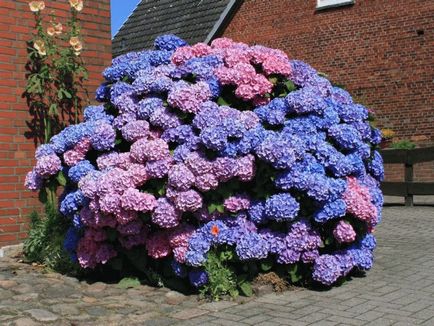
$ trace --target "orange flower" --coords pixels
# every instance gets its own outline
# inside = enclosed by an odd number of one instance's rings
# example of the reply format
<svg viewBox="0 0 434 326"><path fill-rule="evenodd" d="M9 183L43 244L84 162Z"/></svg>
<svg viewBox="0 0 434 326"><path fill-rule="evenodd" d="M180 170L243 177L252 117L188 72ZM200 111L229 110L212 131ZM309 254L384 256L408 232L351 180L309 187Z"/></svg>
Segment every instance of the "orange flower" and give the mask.
<svg viewBox="0 0 434 326"><path fill-rule="evenodd" d="M54 25L55 34L58 35L60 35L62 33L63 29L63 27L61 23L56 23L58 24Z"/></svg>
<svg viewBox="0 0 434 326"><path fill-rule="evenodd" d="M33 12L38 12L44 9L45 8L45 4L44 1L31 1L29 4L30 10Z"/></svg>
<svg viewBox="0 0 434 326"><path fill-rule="evenodd" d="M39 55L44 56L46 55L46 51L45 44L43 40L36 40L34 43L34 48L38 51Z"/></svg>
<svg viewBox="0 0 434 326"><path fill-rule="evenodd" d="M217 236L219 232L219 227L217 225L213 225L211 228L211 234L215 236Z"/></svg>
<svg viewBox="0 0 434 326"><path fill-rule="evenodd" d="M81 11L83 8L83 1L81 0L69 0L70 6L76 10L77 11Z"/></svg>
<svg viewBox="0 0 434 326"><path fill-rule="evenodd" d="M54 36L56 32L54 27L51 26L47 28L47 34L50 36Z"/></svg>
<svg viewBox="0 0 434 326"><path fill-rule="evenodd" d="M75 36L73 37L71 37L69 41L70 45L74 47L76 45L81 43L79 38Z"/></svg>

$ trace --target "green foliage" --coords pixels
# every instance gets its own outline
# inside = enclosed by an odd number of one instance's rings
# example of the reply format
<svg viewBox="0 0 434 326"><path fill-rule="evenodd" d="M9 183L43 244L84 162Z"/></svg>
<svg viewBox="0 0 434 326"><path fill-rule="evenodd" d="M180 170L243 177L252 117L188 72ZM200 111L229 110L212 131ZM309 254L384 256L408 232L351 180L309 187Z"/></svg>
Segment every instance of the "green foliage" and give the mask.
<svg viewBox="0 0 434 326"><path fill-rule="evenodd" d="M124 289L133 288L137 287L141 285L140 281L136 278L124 277L126 278L121 279L119 283L116 285L120 288Z"/></svg>
<svg viewBox="0 0 434 326"><path fill-rule="evenodd" d="M208 274L209 282L201 290L201 295L210 297L214 300L219 300L222 296L229 295L232 297L238 296L237 279L233 270L228 266L227 261L233 258L233 254L227 251L223 251L211 250L208 254L206 262L204 266L206 271Z"/></svg>
<svg viewBox="0 0 434 326"><path fill-rule="evenodd" d="M63 273L74 273L78 271L78 266L72 262L68 254L63 248L63 243L68 226L66 222L58 213L56 208L49 204L46 204L45 217L40 217L35 211L30 215L31 227L28 237L24 243L24 253L27 260L33 262L44 264L48 268Z"/></svg>
<svg viewBox="0 0 434 326"><path fill-rule="evenodd" d="M301 270L298 264L293 264L295 265L290 265L288 268L288 272L290 279L291 283L295 284L303 279L303 275Z"/></svg>
<svg viewBox="0 0 434 326"><path fill-rule="evenodd" d="M253 290L251 284L248 280L248 276L245 274L241 274L243 275L238 276L237 281L237 285L243 295L249 297L253 295Z"/></svg>
<svg viewBox="0 0 434 326"><path fill-rule="evenodd" d="M414 149L416 146L416 144L409 140L405 139L403 140L402 140L395 142L391 144L390 148L397 149Z"/></svg>
<svg viewBox="0 0 434 326"><path fill-rule="evenodd" d="M34 16L35 22L35 31L32 38L27 42L28 60L26 65L27 75L27 83L24 95L26 97L33 120L31 124L32 134L39 143L47 143L52 136L60 131L67 123L78 123L81 107L80 91L84 91L83 82L89 77L81 56L82 46L80 38L81 29L76 10L72 10L69 19L65 26L58 22L53 12L49 14L50 18L46 20L41 11L36 12Z"/></svg>

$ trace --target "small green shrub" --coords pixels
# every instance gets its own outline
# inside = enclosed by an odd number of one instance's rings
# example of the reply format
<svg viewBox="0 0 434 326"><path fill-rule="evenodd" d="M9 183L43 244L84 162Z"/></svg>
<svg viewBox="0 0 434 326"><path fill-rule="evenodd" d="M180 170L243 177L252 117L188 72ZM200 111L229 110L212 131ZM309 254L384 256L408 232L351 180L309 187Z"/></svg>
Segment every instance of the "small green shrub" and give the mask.
<svg viewBox="0 0 434 326"><path fill-rule="evenodd" d="M25 256L28 261L43 264L48 268L63 273L74 273L78 271L77 266L71 260L68 254L63 248L63 242L68 225L66 220L60 216L56 208L49 204L45 205L45 216L41 217L34 211L30 216L30 222L31 226L28 237L24 242L24 252Z"/></svg>
<svg viewBox="0 0 434 326"><path fill-rule="evenodd" d="M228 266L227 261L233 259L233 255L232 251L226 251L218 252L217 250L213 250L208 253L207 260L204 267L208 275L209 281L201 290L201 294L203 297L208 296L216 301L225 295L229 295L232 297L236 297L239 293L237 287L237 278L233 270Z"/></svg>
<svg viewBox="0 0 434 326"><path fill-rule="evenodd" d="M416 146L416 144L409 140L405 139L403 140L402 140L395 142L391 144L390 148L397 149L414 149Z"/></svg>

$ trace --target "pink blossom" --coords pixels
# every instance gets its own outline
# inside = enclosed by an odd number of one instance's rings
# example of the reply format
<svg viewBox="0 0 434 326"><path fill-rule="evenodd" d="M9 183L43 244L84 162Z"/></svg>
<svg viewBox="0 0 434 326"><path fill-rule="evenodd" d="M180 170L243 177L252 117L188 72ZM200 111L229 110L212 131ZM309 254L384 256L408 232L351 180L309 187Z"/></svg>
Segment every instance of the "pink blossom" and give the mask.
<svg viewBox="0 0 434 326"><path fill-rule="evenodd" d="M169 241L166 232L158 231L154 233L149 235L146 241L146 248L148 255L155 259L163 258L171 254L172 250L171 250Z"/></svg>
<svg viewBox="0 0 434 326"><path fill-rule="evenodd" d="M152 140L148 140L143 138L133 143L130 150L130 154L133 159L138 163L143 163L147 161L162 160L170 155L169 150L168 144L164 140L160 139Z"/></svg>
<svg viewBox="0 0 434 326"><path fill-rule="evenodd" d="M121 198L119 194L109 193L99 198L99 203L100 209L103 213L112 214L113 214L119 211L120 207L120 202Z"/></svg>
<svg viewBox="0 0 434 326"><path fill-rule="evenodd" d="M117 210L115 214L114 214L119 224L126 224L138 218L138 213L135 211L127 210L120 208L122 209Z"/></svg>
<svg viewBox="0 0 434 326"><path fill-rule="evenodd" d="M67 150L63 155L64 161L66 165L71 167L72 166L76 165L79 162L84 160L85 158L85 154L78 152L74 150Z"/></svg>
<svg viewBox="0 0 434 326"><path fill-rule="evenodd" d="M168 236L171 248L182 247L186 247L188 246L188 242L195 230L195 229L192 225L186 224L182 224L170 230Z"/></svg>
<svg viewBox="0 0 434 326"><path fill-rule="evenodd" d="M132 181L133 185L136 187L140 186L146 183L146 182L149 178L145 166L140 164L131 163L129 166L127 171L129 176Z"/></svg>
<svg viewBox="0 0 434 326"><path fill-rule="evenodd" d="M363 221L369 222L377 217L377 209L375 205L371 202L371 196L368 188L362 185L358 182L357 178L353 177L347 177L347 188L343 196L343 198L347 206L347 212L353 215L357 218Z"/></svg>
<svg viewBox="0 0 434 326"><path fill-rule="evenodd" d="M333 234L336 240L340 243L349 243L353 242L356 238L356 233L353 228L351 224L343 220L341 220L336 226L334 230L333 229Z"/></svg>
<svg viewBox="0 0 434 326"><path fill-rule="evenodd" d="M123 194L121 198L121 204L123 209L129 210L145 212L151 211L157 206L157 202L154 196L150 194L141 192L137 189L133 188L128 188Z"/></svg>
<svg viewBox="0 0 434 326"><path fill-rule="evenodd" d="M244 195L241 195L237 196L232 196L228 198L224 201L224 206L226 210L232 213L235 213L242 210L246 210L250 207L251 203L250 198Z"/></svg>
<svg viewBox="0 0 434 326"><path fill-rule="evenodd" d="M42 177L47 178L57 173L61 168L61 161L57 155L53 154L49 155L43 156L37 160L36 165L34 170L35 172L36 173Z"/></svg>
<svg viewBox="0 0 434 326"><path fill-rule="evenodd" d="M181 214L179 210L166 198L162 197L157 200L157 205L152 215L152 222L157 225L163 228L172 228L178 225L181 219Z"/></svg>
<svg viewBox="0 0 434 326"><path fill-rule="evenodd" d="M189 190L184 192L179 192L175 198L174 197L174 202L175 206L179 211L184 212L193 212L201 208L202 204L202 197L197 191L193 190Z"/></svg>
<svg viewBox="0 0 434 326"><path fill-rule="evenodd" d="M209 173L207 173L196 177L195 181L195 185L197 189L204 192L217 188L219 184L217 177L213 174Z"/></svg>
<svg viewBox="0 0 434 326"><path fill-rule="evenodd" d="M177 247L172 250L173 252L174 258L177 262L181 263L185 263L185 257L188 250L188 247L186 246L184 247Z"/></svg>

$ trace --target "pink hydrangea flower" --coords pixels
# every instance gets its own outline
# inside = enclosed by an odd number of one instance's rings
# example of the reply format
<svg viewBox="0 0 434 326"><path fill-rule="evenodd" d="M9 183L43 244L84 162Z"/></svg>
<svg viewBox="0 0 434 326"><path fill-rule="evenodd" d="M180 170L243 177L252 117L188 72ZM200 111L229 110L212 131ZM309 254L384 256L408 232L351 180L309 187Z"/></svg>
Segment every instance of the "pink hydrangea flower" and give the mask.
<svg viewBox="0 0 434 326"><path fill-rule="evenodd" d="M146 241L146 248L148 255L155 259L163 258L171 254L172 252L168 238L166 232L164 232L158 231L154 233L149 235Z"/></svg>
<svg viewBox="0 0 434 326"><path fill-rule="evenodd" d="M57 155L53 154L49 155L43 156L37 160L36 165L34 170L35 172L36 173L42 177L47 178L51 176L56 174L61 168L61 161Z"/></svg>
<svg viewBox="0 0 434 326"><path fill-rule="evenodd" d="M181 247L186 247L188 246L188 242L195 230L195 229L192 225L188 224L182 224L174 228L169 232L168 237L170 245L172 248Z"/></svg>
<svg viewBox="0 0 434 326"><path fill-rule="evenodd" d="M359 219L363 221L369 222L377 217L377 209L371 201L371 196L368 188L360 184L356 177L347 177L347 188L343 196L343 198L347 206L347 212L353 215Z"/></svg>
<svg viewBox="0 0 434 326"><path fill-rule="evenodd" d="M184 192L179 192L175 198L174 197L174 202L175 206L179 211L184 212L193 212L197 210L202 207L202 197L197 191L193 190L189 190Z"/></svg>
<svg viewBox="0 0 434 326"><path fill-rule="evenodd" d="M39 175L33 170L29 172L28 172L26 176L25 182L25 186L29 189L33 191L35 191L41 189L43 182L43 180L40 175Z"/></svg>
<svg viewBox="0 0 434 326"><path fill-rule="evenodd" d="M121 197L121 205L123 209L129 210L145 212L151 211L157 206L157 202L154 196L150 194L141 192L137 189L133 188L130 188L125 191Z"/></svg>
<svg viewBox="0 0 434 326"><path fill-rule="evenodd" d="M203 156L196 152L192 152L194 153L189 154L186 159L185 162L186 166L192 171L195 176L206 174L211 172L213 168L213 165L211 161L207 159Z"/></svg>
<svg viewBox="0 0 434 326"><path fill-rule="evenodd" d="M148 161L162 160L170 155L169 150L168 144L162 139L150 140L144 139L140 139L134 143L131 147L130 152L131 156L136 162L141 163Z"/></svg>
<svg viewBox="0 0 434 326"><path fill-rule="evenodd" d="M356 233L351 224L343 220L341 220L336 226L334 230L333 229L333 234L336 240L340 243L349 243L353 242L356 238Z"/></svg>
<svg viewBox="0 0 434 326"><path fill-rule="evenodd" d="M250 198L244 195L240 195L236 196L232 196L228 198L224 201L224 206L226 210L232 213L235 213L239 211L246 210L250 207L251 203Z"/></svg>
<svg viewBox="0 0 434 326"><path fill-rule="evenodd" d="M175 165L169 170L168 175L168 184L173 187L180 191L185 191L191 188L195 181L195 177L193 173L183 164L178 164L176 165Z"/></svg>
<svg viewBox="0 0 434 326"><path fill-rule="evenodd" d="M85 154L78 152L74 150L67 150L63 155L64 161L66 165L71 167L72 166L76 165L79 162L84 160L85 158Z"/></svg>
<svg viewBox="0 0 434 326"><path fill-rule="evenodd" d="M146 182L149 178L145 166L140 164L131 163L129 166L127 171L129 176L132 181L133 185L136 187L140 186L146 183Z"/></svg>
<svg viewBox="0 0 434 326"><path fill-rule="evenodd" d="M173 249L172 249L174 257L175 260L180 263L185 263L185 257L188 250L188 247L186 246L184 247L177 247Z"/></svg>
<svg viewBox="0 0 434 326"><path fill-rule="evenodd" d="M117 194L113 193L109 193L99 198L99 204L100 210L104 213L109 214L113 214L118 212L120 208L121 198L121 196Z"/></svg>
<svg viewBox="0 0 434 326"><path fill-rule="evenodd" d="M197 113L201 108L202 103L210 99L212 95L208 85L206 82L202 82L200 81L194 84L190 84L184 81L179 81L169 92L167 102L172 106L178 108L182 111L190 113Z"/></svg>
<svg viewBox="0 0 434 326"><path fill-rule="evenodd" d="M147 121L143 120L138 120L136 121L132 121L128 123L124 126L121 128L123 138L129 142L134 142L142 138L144 138L148 136L149 130L149 124Z"/></svg>
<svg viewBox="0 0 434 326"><path fill-rule="evenodd" d="M217 177L213 174L211 173L207 173L205 174L199 175L195 180L195 185L197 189L204 192L217 188L219 184Z"/></svg>
<svg viewBox="0 0 434 326"><path fill-rule="evenodd" d="M172 228L178 225L181 219L181 214L173 204L166 198L162 197L157 200L157 205L152 215L152 222L157 225L163 228Z"/></svg>
<svg viewBox="0 0 434 326"><path fill-rule="evenodd" d="M248 181L252 180L255 174L255 158L253 155L249 154L245 156L237 159L236 166L236 171L235 173L241 181Z"/></svg>

